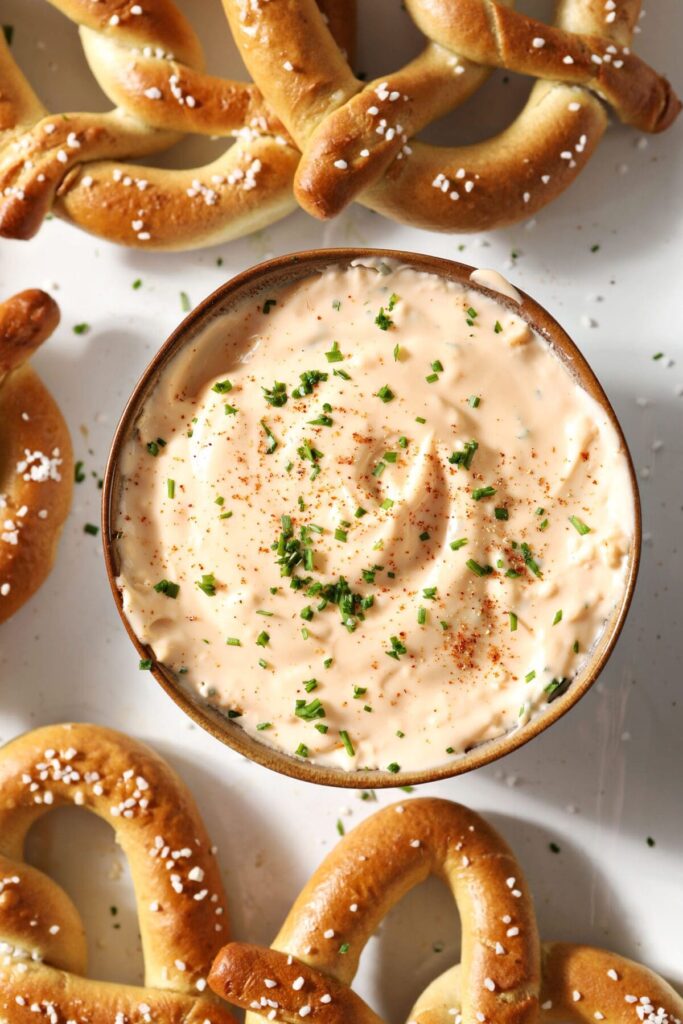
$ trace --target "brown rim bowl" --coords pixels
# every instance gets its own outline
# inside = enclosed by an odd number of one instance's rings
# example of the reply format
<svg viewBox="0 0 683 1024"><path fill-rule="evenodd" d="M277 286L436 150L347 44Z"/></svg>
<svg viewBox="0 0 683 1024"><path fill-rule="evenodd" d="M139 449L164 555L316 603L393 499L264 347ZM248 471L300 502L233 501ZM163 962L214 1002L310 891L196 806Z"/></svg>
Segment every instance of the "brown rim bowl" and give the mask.
<svg viewBox="0 0 683 1024"><path fill-rule="evenodd" d="M104 479L102 521L106 568L116 605L128 633L142 659L152 659L152 675L172 699L187 715L211 734L247 758L279 773L312 783L357 789L409 786L450 778L483 766L519 748L563 716L592 686L609 658L624 623L634 590L640 557L641 519L637 482L624 434L606 395L583 355L559 324L540 305L523 292L521 305L470 280L472 267L438 257L399 251L363 248L316 249L283 256L249 268L222 285L192 311L163 344L142 375L125 408L114 437ZM430 272L479 290L520 314L549 344L580 386L600 404L617 432L629 466L634 508L634 534L624 591L584 665L565 693L522 727L480 744L451 762L420 771L406 771L396 775L385 770L347 771L305 761L271 747L250 735L194 693L181 687L175 675L155 660L153 650L138 639L125 616L116 580L118 569L114 521L120 489L119 458L122 448L132 435L137 418L163 370L176 354L212 321L242 299L278 289L334 265L346 265L355 259L391 258L417 270Z"/></svg>

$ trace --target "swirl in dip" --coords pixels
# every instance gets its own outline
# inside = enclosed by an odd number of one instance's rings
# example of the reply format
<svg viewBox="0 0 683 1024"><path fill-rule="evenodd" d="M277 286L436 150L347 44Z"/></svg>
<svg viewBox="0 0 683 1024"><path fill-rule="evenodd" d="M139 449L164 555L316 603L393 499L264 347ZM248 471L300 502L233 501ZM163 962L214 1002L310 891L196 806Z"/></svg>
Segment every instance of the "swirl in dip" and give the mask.
<svg viewBox="0 0 683 1024"><path fill-rule="evenodd" d="M434 275L395 265L377 264L333 268L276 292L250 298L216 319L165 367L122 451L116 528L123 609L135 633L177 678L258 738L288 753L344 769L418 770L444 763L480 743L520 726L568 687L622 596L634 530L634 499L627 458L609 418L511 304Z"/></svg>

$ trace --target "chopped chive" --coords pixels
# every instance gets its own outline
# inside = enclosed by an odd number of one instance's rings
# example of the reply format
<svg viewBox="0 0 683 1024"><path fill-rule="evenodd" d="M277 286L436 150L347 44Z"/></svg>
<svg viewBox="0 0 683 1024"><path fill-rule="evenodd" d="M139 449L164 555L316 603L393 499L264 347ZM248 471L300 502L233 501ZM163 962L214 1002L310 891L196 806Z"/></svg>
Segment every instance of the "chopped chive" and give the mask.
<svg viewBox="0 0 683 1024"><path fill-rule="evenodd" d="M496 488L489 486L482 487L473 489L471 493L474 500L478 501L488 497L493 496L496 492Z"/></svg>
<svg viewBox="0 0 683 1024"><path fill-rule="evenodd" d="M466 563L467 567L476 575L480 577L491 574L493 572L493 568L489 565L482 566L473 559L468 559Z"/></svg>
<svg viewBox="0 0 683 1024"><path fill-rule="evenodd" d="M658 361L662 359L665 353L661 352L657 352L652 356L652 360L654 361Z"/></svg>
<svg viewBox="0 0 683 1024"><path fill-rule="evenodd" d="M300 617L306 621L311 621L314 616L314 611L309 604L302 609L300 613Z"/></svg>
<svg viewBox="0 0 683 1024"><path fill-rule="evenodd" d="M350 380L351 378L349 373L343 369L335 369L333 372L334 376L336 376L346 381Z"/></svg>
<svg viewBox="0 0 683 1024"><path fill-rule="evenodd" d="M394 505L394 501L389 498L385 498L382 502L380 507L384 510L390 510Z"/></svg>
<svg viewBox="0 0 683 1024"><path fill-rule="evenodd" d="M450 548L453 550L458 550L467 544L468 542L467 538L460 538L450 542Z"/></svg>
<svg viewBox="0 0 683 1024"><path fill-rule="evenodd" d="M256 610L256 614L266 617L273 617L274 613L273 612L261 609Z"/></svg>
<svg viewBox="0 0 683 1024"><path fill-rule="evenodd" d="M387 403L394 399L395 395L387 385L383 385L376 394L384 403Z"/></svg>
<svg viewBox="0 0 683 1024"><path fill-rule="evenodd" d="M431 373L425 377L426 382L429 383L433 383L438 381L440 376L436 373Z"/></svg>
<svg viewBox="0 0 683 1024"><path fill-rule="evenodd" d="M511 632L517 631L518 625L518 618L517 614L513 612L509 612L509 623Z"/></svg>
<svg viewBox="0 0 683 1024"><path fill-rule="evenodd" d="M74 334L79 335L83 335L89 332L90 328L90 324L83 322L78 324L74 325L72 329Z"/></svg>
<svg viewBox="0 0 683 1024"><path fill-rule="evenodd" d="M425 424L426 423L426 419L424 417L418 416L415 419L416 422L421 424Z"/></svg>
<svg viewBox="0 0 683 1024"><path fill-rule="evenodd" d="M266 647L268 643L270 638L269 634L265 631L261 631L256 639L256 644L261 647Z"/></svg>
<svg viewBox="0 0 683 1024"><path fill-rule="evenodd" d="M543 574L533 556L530 548L528 544L522 543L521 548L525 564L536 577L540 579L543 579Z"/></svg>
<svg viewBox="0 0 683 1024"><path fill-rule="evenodd" d="M348 532L340 528L335 528L334 535L335 539L341 542L347 542L348 538Z"/></svg>
<svg viewBox="0 0 683 1024"><path fill-rule="evenodd" d="M303 758L307 758L309 756L309 752L308 748L304 743L300 743L298 747L297 747L295 751L295 755Z"/></svg>
<svg viewBox="0 0 683 1024"><path fill-rule="evenodd" d="M329 364L343 361L344 357L340 350L338 341L334 341L331 350L324 353Z"/></svg>
<svg viewBox="0 0 683 1024"><path fill-rule="evenodd" d="M408 440L406 436L400 436L397 443L400 448L405 449L408 447Z"/></svg>
<svg viewBox="0 0 683 1024"><path fill-rule="evenodd" d="M99 528L97 525L89 523L84 524L84 532L92 536L97 536L99 532Z"/></svg>
<svg viewBox="0 0 683 1024"><path fill-rule="evenodd" d="M509 520L509 512L507 508L503 507L496 507L494 510L494 514L496 519L501 521L505 521Z"/></svg>
<svg viewBox="0 0 683 1024"><path fill-rule="evenodd" d="M226 640L226 644L230 646L241 647L241 639L234 637L228 637Z"/></svg>
<svg viewBox="0 0 683 1024"><path fill-rule="evenodd" d="M386 468L386 463L380 460L372 472L372 475L378 478L380 477Z"/></svg>
<svg viewBox="0 0 683 1024"><path fill-rule="evenodd" d="M271 405L275 407L282 407L288 402L287 385L283 382L279 381L275 381L271 389L261 387L266 401Z"/></svg>
<svg viewBox="0 0 683 1024"><path fill-rule="evenodd" d="M272 728L272 723L268 722L257 723L256 727L257 731L264 731Z"/></svg>
<svg viewBox="0 0 683 1024"><path fill-rule="evenodd" d="M570 524L571 523L579 534L583 536L591 532L591 528L575 515L569 517Z"/></svg>
<svg viewBox="0 0 683 1024"><path fill-rule="evenodd" d="M258 662L259 666L263 669L267 669L269 667L268 663L265 659L261 658L259 658Z"/></svg>
<svg viewBox="0 0 683 1024"><path fill-rule="evenodd" d="M203 574L200 581L196 581L196 586L208 596L215 596L216 592L215 574Z"/></svg>
<svg viewBox="0 0 683 1024"><path fill-rule="evenodd" d="M386 462L394 464L397 463L398 453L390 451L384 452L383 458Z"/></svg>
<svg viewBox="0 0 683 1024"><path fill-rule="evenodd" d="M400 772L400 766L397 762L393 762L387 765L387 770L393 774Z"/></svg>
<svg viewBox="0 0 683 1024"><path fill-rule="evenodd" d="M482 399L476 395L470 395L468 399L468 404L473 408L478 408Z"/></svg>
<svg viewBox="0 0 683 1024"><path fill-rule="evenodd" d="M423 588L423 596L427 599L434 600L437 595L437 586Z"/></svg>
<svg viewBox="0 0 683 1024"><path fill-rule="evenodd" d="M535 670L531 670L530 672L525 675L525 682L529 683L530 682L532 681L536 678L536 674Z"/></svg>
<svg viewBox="0 0 683 1024"><path fill-rule="evenodd" d="M74 468L74 479L75 483L82 483L86 478L86 474L84 471L84 463L81 461L76 461Z"/></svg>
<svg viewBox="0 0 683 1024"><path fill-rule="evenodd" d="M553 621L553 626L557 624L562 621L563 615L562 609L559 609L555 614Z"/></svg>
<svg viewBox="0 0 683 1024"><path fill-rule="evenodd" d="M431 363L431 370L438 373L443 372L444 368L440 360L436 360Z"/></svg>
<svg viewBox="0 0 683 1024"><path fill-rule="evenodd" d="M424 531L419 534L419 539L424 542L430 539L430 535L428 531Z"/></svg>
<svg viewBox="0 0 683 1024"><path fill-rule="evenodd" d="M179 293L181 310L185 312L189 311L191 308L191 303L189 297L187 293L183 291Z"/></svg>
<svg viewBox="0 0 683 1024"><path fill-rule="evenodd" d="M175 496L175 480L171 478L167 479L167 495L169 499L173 499Z"/></svg>
<svg viewBox="0 0 683 1024"><path fill-rule="evenodd" d="M212 386L211 390L219 394L226 394L232 390L233 386L230 380L227 379L217 382Z"/></svg>
<svg viewBox="0 0 683 1024"><path fill-rule="evenodd" d="M323 661L324 668L329 669L333 663L333 658L329 657Z"/></svg>
<svg viewBox="0 0 683 1024"><path fill-rule="evenodd" d="M153 663L151 659L141 659L139 662L139 670L147 671L151 669Z"/></svg>
<svg viewBox="0 0 683 1024"><path fill-rule="evenodd" d="M339 948L339 953L343 955L347 954L350 948L349 943L342 943Z"/></svg>
<svg viewBox="0 0 683 1024"><path fill-rule="evenodd" d="M303 700L297 700L295 706L295 715L303 720L308 721L326 717L325 709L318 698L316 698L307 703Z"/></svg>
<svg viewBox="0 0 683 1024"><path fill-rule="evenodd" d="M136 278L138 279L134 280L131 286L133 290L138 290L142 285L142 281L140 278Z"/></svg>
<svg viewBox="0 0 683 1024"><path fill-rule="evenodd" d="M332 306L334 310L338 312L341 308L341 300L337 299L332 301Z"/></svg>
<svg viewBox="0 0 683 1024"><path fill-rule="evenodd" d="M572 649L575 654L578 654L580 649L578 640L576 640L573 645Z"/></svg>
<svg viewBox="0 0 683 1024"><path fill-rule="evenodd" d="M367 514L367 510L360 506L358 506L354 514L355 518L361 518Z"/></svg>
<svg viewBox="0 0 683 1024"><path fill-rule="evenodd" d="M497 334L502 332L503 328L501 324L497 319L494 326L494 332Z"/></svg>
<svg viewBox="0 0 683 1024"><path fill-rule="evenodd" d="M393 357L395 361L398 361L400 357L400 346L401 345L397 344L394 346L393 353Z"/></svg>
<svg viewBox="0 0 683 1024"><path fill-rule="evenodd" d="M229 709L227 713L229 719L236 719L242 717L243 713L237 710L233 709Z"/></svg>
<svg viewBox="0 0 683 1024"><path fill-rule="evenodd" d="M229 511L224 512L219 515L219 520L225 520L229 519L233 516L233 512L229 510Z"/></svg>
<svg viewBox="0 0 683 1024"><path fill-rule="evenodd" d="M353 689L353 693L354 699L359 699L367 693L367 687L362 687L354 685Z"/></svg>
<svg viewBox="0 0 683 1024"><path fill-rule="evenodd" d="M279 443L270 429L263 419L260 424L266 435L266 454L272 454L277 448Z"/></svg>
<svg viewBox="0 0 683 1024"><path fill-rule="evenodd" d="M355 756L355 750L352 742L347 731L342 729L339 734L341 740L348 755L351 757Z"/></svg>
<svg viewBox="0 0 683 1024"><path fill-rule="evenodd" d="M269 315L270 311L273 306L277 305L277 300L273 298L267 298L264 303L262 309L263 314Z"/></svg>
<svg viewBox="0 0 683 1024"><path fill-rule="evenodd" d="M393 326L394 322L391 317L389 317L385 311L384 307L381 307L378 314L375 319L375 323L382 331L388 331Z"/></svg>
<svg viewBox="0 0 683 1024"><path fill-rule="evenodd" d="M476 319L477 315L478 315L476 309L475 311L473 307L469 307L467 311L467 313L468 317L472 319Z"/></svg>
<svg viewBox="0 0 683 1024"><path fill-rule="evenodd" d="M180 589L179 584L166 579L162 579L153 586L155 592L164 594L166 596L171 599L176 599Z"/></svg>
<svg viewBox="0 0 683 1024"><path fill-rule="evenodd" d="M345 829L342 821L338 818L336 825L337 833L341 836L345 836Z"/></svg>
<svg viewBox="0 0 683 1024"><path fill-rule="evenodd" d="M417 621L419 625L423 625L426 623L427 615L427 610L423 607L419 607L417 615Z"/></svg>

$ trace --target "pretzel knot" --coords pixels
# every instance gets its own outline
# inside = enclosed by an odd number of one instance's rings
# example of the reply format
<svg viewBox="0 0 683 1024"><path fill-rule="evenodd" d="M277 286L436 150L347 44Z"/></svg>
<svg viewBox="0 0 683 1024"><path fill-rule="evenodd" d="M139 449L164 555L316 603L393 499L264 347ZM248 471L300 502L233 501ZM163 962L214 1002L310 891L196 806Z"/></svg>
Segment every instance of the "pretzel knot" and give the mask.
<svg viewBox="0 0 683 1024"><path fill-rule="evenodd" d="M9 618L42 584L52 568L60 534L70 506L73 483L73 461L70 436L58 406L27 361L33 353L53 332L59 321L59 309L50 296L40 290L26 290L0 304L0 624Z"/></svg>
<svg viewBox="0 0 683 1024"><path fill-rule="evenodd" d="M233 942L216 957L208 982L228 1002L249 1010L245 1024L275 1020L292 1024L305 1018L316 1024L383 1024L382 1020L350 989L363 948L391 907L408 891L433 873L447 883L456 901L462 921L462 962L429 986L410 1015L409 1024L536 1024L541 1021L602 1021L623 1023L681 1024L683 1002L669 986L650 971L605 951L559 944L540 947L531 897L520 867L501 837L479 816L460 805L437 799L418 799L379 811L348 834L322 863L295 902L270 950Z"/></svg>
<svg viewBox="0 0 683 1024"><path fill-rule="evenodd" d="M89 725L57 725L37 730L13 741L0 752L0 1019L11 1024L33 1024L44 1019L51 1024L233 1024L235 1019L204 989L211 960L229 928L218 864L190 794L167 765L147 747L111 730ZM117 840L129 858L135 888L145 964L146 989L100 982L86 978L86 941L78 911L62 889L41 872L27 865L22 857L26 835L32 824L52 808L70 803L89 809L115 827Z"/></svg>
<svg viewBox="0 0 683 1024"><path fill-rule="evenodd" d="M274 0L252 3L242 0L224 0L234 35L249 71L303 153L296 175L295 194L302 207L319 218L332 217L354 199L394 219L426 228L448 231L487 230L535 213L571 183L592 154L608 123L602 99L626 122L644 131L661 131L672 123L681 107L669 84L629 50L641 0L560 0L554 26L547 25L511 10L514 0L406 0L406 7L429 41L423 52L403 69L368 84L359 81L337 49L312 0ZM501 67L538 78L523 111L504 133L476 145L446 148L415 142L412 138L433 120L458 106L481 84L492 67Z"/></svg>
<svg viewBox="0 0 683 1024"><path fill-rule="evenodd" d="M50 116L32 91L0 33L0 236L25 239L33 236L50 209L92 233L123 244L154 249L187 249L221 242L264 227L293 210L292 180L299 156L277 118L268 110L255 86L218 78L203 72L203 53L193 30L171 0L97 0L49 0L78 25L88 64L116 109L104 114L74 113ZM221 157L204 167L187 170L169 170L115 162L121 157L138 158L163 150L188 131L209 135L234 136L237 140ZM331 7L329 24L341 45L349 45L352 18L342 16L353 0L321 0L321 8Z"/></svg>

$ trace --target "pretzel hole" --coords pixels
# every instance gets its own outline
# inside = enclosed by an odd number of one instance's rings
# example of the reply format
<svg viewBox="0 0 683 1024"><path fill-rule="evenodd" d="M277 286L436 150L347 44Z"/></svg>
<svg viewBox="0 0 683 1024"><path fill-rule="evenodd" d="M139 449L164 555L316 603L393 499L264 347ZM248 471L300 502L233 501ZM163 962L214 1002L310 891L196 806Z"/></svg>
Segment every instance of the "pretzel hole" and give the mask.
<svg viewBox="0 0 683 1024"><path fill-rule="evenodd" d="M412 890L391 910L367 945L353 987L385 1021L404 1021L419 995L434 979L460 960L460 942L461 928L458 912L449 890L438 878L430 877Z"/></svg>
<svg viewBox="0 0 683 1024"><path fill-rule="evenodd" d="M37 821L29 832L26 845L26 861L47 875L65 890L76 906L82 918L88 941L88 976L99 980L138 985L143 983L144 969L134 892L125 854L115 842L113 829L94 814L72 807L56 808Z"/></svg>

